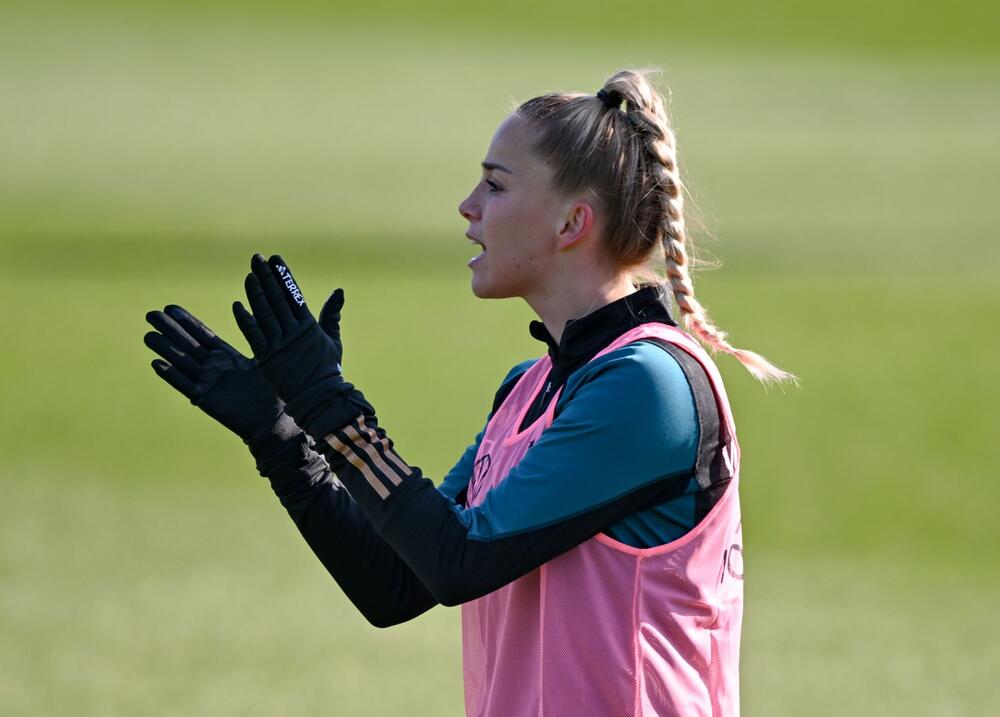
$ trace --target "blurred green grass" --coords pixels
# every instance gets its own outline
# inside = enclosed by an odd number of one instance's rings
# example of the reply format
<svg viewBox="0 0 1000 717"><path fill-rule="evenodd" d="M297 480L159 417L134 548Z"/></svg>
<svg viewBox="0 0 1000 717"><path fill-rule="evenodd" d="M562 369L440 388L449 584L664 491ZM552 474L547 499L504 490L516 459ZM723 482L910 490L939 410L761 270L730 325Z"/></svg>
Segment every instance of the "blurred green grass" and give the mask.
<svg viewBox="0 0 1000 717"><path fill-rule="evenodd" d="M892 12L834 44L832 30L763 23L782 43L732 44L740 13L707 31L697 11L677 11L678 45L621 38L584 25L588 42L532 38L514 10L487 40L455 29L491 18L488 11L444 22L440 4L410 30L404 14L377 24L355 9L342 27L322 12L273 15L261 8L235 20L220 1L205 12L184 6L142 16L109 3L89 17L71 9L7 11L0 26L0 95L16 100L0 104L0 301L4 306L0 360L0 480L0 713L14 715L59 714L456 714L462 709L456 611L440 609L391 632L367 627L300 541L239 443L156 380L141 340L146 309L181 302L238 344L229 313L251 251L279 251L294 266L314 306L333 285L345 286L346 367L373 400L404 457L440 477L480 426L497 382L510 365L541 351L525 332L528 310L512 302L478 302L468 293L464 225L455 208L474 180L492 129L515 99L558 87L591 91L618 66L659 64L672 91L681 152L706 229L701 247L726 265L697 279L699 293L736 343L759 350L803 377L802 389L764 392L729 359L720 358L742 433L748 577L743 686L745 714L989 715L1000 711L991 681L1000 658L1000 622L990 607L1000 585L996 420L1000 389L990 373L999 343L989 331L1000 312L994 197L1000 187L1000 64L946 37L963 16L960 5L934 34L920 9L908 16L918 32L895 27ZM883 35L884 52L858 38Z"/></svg>
<svg viewBox="0 0 1000 717"><path fill-rule="evenodd" d="M155 23L190 23L192 19L212 22L218 32L246 21L297 27L308 23L340 39L342 30L362 25L367 36L377 36L388 26L411 36L446 29L450 34L470 36L482 42L483 53L494 52L499 60L507 60L508 37L530 38L549 44L586 46L598 54L610 43L640 43L672 52L680 47L709 46L720 52L758 51L764 48L786 51L833 52L870 57L946 55L975 58L997 58L999 51L993 30L1000 21L1000 7L984 0L955 0L946 7L930 2L842 0L836 3L803 3L792 0L759 0L753 4L727 0L708 3L686 0L616 9L596 0L539 3L523 0L471 6L458 0L427 0L418 4L389 0L287 0L278 4L272 0L149 0L140 5L124 0L92 0L84 7L71 0L6 0L11 9L25 7L36 18L43 7L51 15L76 18L103 15Z"/></svg>

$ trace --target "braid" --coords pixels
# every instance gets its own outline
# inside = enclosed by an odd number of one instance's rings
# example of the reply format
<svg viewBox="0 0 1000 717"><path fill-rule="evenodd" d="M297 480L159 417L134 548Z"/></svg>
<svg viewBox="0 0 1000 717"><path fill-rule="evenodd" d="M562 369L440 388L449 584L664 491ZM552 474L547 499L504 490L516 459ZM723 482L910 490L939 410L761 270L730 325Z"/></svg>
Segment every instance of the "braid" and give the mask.
<svg viewBox="0 0 1000 717"><path fill-rule="evenodd" d="M688 243L684 218L684 186L681 180L677 159L676 138L668 123L661 98L653 92L643 76L628 72L632 92L628 93L638 101L628 103L627 119L644 141L647 154L651 161L650 172L654 178L660 201L660 219L651 238L662 247L667 276L674 298L687 329L713 351L721 350L736 357L755 378L764 383L772 382L797 381L795 376L779 368L757 353L732 346L726 339L727 334L712 323L705 308L695 297L686 243Z"/></svg>
<svg viewBox="0 0 1000 717"><path fill-rule="evenodd" d="M597 197L606 215L605 249L619 268L637 269L662 250L667 282L687 331L712 350L731 353L760 381L797 381L793 375L778 368L754 352L733 347L726 339L726 334L712 323L704 306L696 299L691 274L684 210L684 190L678 166L675 136L669 125L663 100L647 80L644 71L622 70L611 77L596 96L577 93L553 93L533 98L519 105L517 113L537 127L538 135L533 149L538 157L555 168L552 185L567 196L586 191Z"/></svg>

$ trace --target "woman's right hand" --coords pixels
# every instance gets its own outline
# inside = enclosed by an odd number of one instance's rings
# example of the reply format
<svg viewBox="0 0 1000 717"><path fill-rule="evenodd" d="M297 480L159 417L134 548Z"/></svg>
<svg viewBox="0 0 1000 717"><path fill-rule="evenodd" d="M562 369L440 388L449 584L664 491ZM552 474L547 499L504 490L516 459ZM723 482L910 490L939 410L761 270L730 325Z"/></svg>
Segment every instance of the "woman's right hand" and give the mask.
<svg viewBox="0 0 1000 717"><path fill-rule="evenodd" d="M256 364L220 338L200 321L180 306L168 305L161 311L150 311L145 318L156 330L145 334L144 343L162 358L152 361L152 367L158 375L203 411L240 437L247 444L269 432L284 412L284 404L276 395Z"/></svg>
<svg viewBox="0 0 1000 717"><path fill-rule="evenodd" d="M374 410L361 392L342 376L343 349L339 329L340 314L344 301L343 291L338 289L327 299L318 322L308 307L300 288L283 259L276 255L266 260L260 253L251 258L250 273L245 277L244 286L252 313L239 301L233 303L234 318L249 344L260 369L279 397L287 401L286 412L316 441L324 440L330 434L341 429L360 415L374 417Z"/></svg>

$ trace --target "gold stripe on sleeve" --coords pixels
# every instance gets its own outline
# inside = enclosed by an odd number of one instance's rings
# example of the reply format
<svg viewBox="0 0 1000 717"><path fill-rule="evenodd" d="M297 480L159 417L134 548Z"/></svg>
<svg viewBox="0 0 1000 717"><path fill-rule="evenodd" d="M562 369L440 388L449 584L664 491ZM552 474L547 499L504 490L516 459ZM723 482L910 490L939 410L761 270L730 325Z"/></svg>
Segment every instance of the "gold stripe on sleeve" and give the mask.
<svg viewBox="0 0 1000 717"><path fill-rule="evenodd" d="M389 441L385 438L379 438L377 434L366 422L366 417L363 415L358 419L363 431L373 443L377 442L382 446L386 457L396 465L405 477L410 477L413 473L412 469L398 456L389 444Z"/></svg>
<svg viewBox="0 0 1000 717"><path fill-rule="evenodd" d="M354 427L349 425L343 429L344 434L351 440L356 449L359 448L366 453L375 465L393 485L400 485L401 479L394 470L388 466L384 460L378 454L372 445L363 437L358 432Z"/></svg>
<svg viewBox="0 0 1000 717"><path fill-rule="evenodd" d="M389 495L389 491L375 475L371 469L355 452L352 447L345 444L337 437L335 433L331 433L326 437L326 441L339 453L345 457L350 463L362 473L367 481L380 497L385 500Z"/></svg>

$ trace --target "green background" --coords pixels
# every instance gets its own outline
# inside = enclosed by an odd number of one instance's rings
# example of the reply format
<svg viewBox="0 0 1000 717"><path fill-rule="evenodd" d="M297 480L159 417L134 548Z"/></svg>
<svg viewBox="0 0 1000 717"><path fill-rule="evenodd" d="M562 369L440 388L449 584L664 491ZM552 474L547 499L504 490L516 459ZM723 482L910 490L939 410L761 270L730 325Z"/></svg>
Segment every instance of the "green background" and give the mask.
<svg viewBox="0 0 1000 717"><path fill-rule="evenodd" d="M757 350L801 376L802 388L764 391L730 357L719 358L741 430L747 598L742 663L743 708L746 715L991 715L999 713L1000 620L994 611L1000 582L998 383L993 373L1000 302L997 196L1000 186L1000 14L995 3L838 3L822 8L777 0L741 4L677 3L619 9L592 1L559 5L430 3L269 4L219 1L208 3L60 3L0 6L0 402L0 715L449 715L462 713L458 610L439 608L398 629L378 631L356 614L300 539L240 443L154 377L142 339L145 311L177 301L242 347L229 313L253 251L283 253L315 307L333 286L345 287L346 370L373 401L403 456L434 478L443 474L480 427L497 384L509 366L542 350L525 332L530 313L522 303L477 301L468 289L466 225L457 213L497 123L517 101L554 89L594 91L619 67L657 66L668 88L702 254L724 267L697 275L697 292L736 344Z"/></svg>

